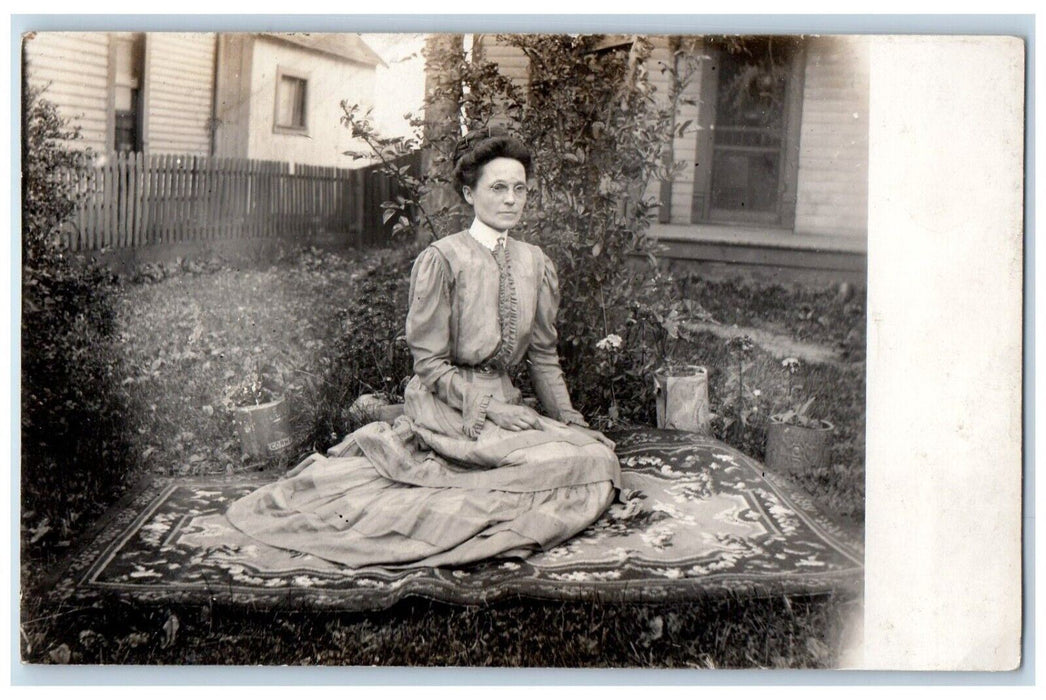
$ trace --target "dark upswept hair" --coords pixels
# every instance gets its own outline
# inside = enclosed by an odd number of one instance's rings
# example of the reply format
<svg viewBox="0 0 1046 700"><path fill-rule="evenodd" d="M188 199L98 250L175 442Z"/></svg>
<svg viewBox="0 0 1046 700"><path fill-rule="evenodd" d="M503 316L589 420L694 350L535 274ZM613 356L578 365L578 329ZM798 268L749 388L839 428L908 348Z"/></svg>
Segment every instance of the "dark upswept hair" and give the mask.
<svg viewBox="0 0 1046 700"><path fill-rule="evenodd" d="M454 154L454 177L458 194L463 198L462 188L466 186L473 190L480 176L482 167L493 159L504 157L519 161L523 166L528 180L532 175L532 157L530 151L523 142L509 134L505 129L498 127L491 127L471 131L457 142Z"/></svg>

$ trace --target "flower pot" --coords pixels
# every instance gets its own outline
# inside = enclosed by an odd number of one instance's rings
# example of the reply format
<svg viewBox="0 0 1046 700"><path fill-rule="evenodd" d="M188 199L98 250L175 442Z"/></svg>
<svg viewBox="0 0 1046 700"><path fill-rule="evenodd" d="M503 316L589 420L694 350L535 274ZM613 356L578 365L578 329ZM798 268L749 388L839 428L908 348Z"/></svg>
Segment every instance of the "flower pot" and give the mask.
<svg viewBox="0 0 1046 700"><path fill-rule="evenodd" d="M289 423L287 405L283 397L263 404L239 407L234 410L234 419L241 442L244 454L256 459L266 459L279 453L291 446L292 441Z"/></svg>
<svg viewBox="0 0 1046 700"><path fill-rule="evenodd" d="M708 393L708 373L706 368L694 365L663 370L655 374L654 378L658 428L683 430L710 435L710 415Z"/></svg>
<svg viewBox="0 0 1046 700"><path fill-rule="evenodd" d="M769 469L783 473L801 473L816 469L825 469L829 466L830 450L829 438L834 428L833 424L822 419L816 427L808 427L784 423L778 415L773 415L770 421L768 429L765 463Z"/></svg>

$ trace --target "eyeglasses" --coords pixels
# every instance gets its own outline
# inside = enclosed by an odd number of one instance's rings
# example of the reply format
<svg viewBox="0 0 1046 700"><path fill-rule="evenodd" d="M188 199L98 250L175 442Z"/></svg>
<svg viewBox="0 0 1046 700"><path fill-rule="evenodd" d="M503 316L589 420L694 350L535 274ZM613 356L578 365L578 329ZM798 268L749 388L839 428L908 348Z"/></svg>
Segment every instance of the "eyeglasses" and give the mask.
<svg viewBox="0 0 1046 700"><path fill-rule="evenodd" d="M520 198L525 197L528 192L526 185L522 184L517 184L510 188L506 183L495 183L488 188L497 196L502 197L507 196L510 190L515 197Z"/></svg>

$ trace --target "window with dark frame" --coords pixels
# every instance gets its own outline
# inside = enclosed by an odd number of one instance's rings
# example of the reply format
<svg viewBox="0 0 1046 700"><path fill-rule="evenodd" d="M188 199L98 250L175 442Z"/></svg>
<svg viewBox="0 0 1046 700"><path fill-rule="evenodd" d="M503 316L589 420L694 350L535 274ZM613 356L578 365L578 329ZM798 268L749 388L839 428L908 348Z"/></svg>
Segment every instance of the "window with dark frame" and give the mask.
<svg viewBox="0 0 1046 700"><path fill-rule="evenodd" d="M113 147L116 152L136 152L142 150L141 118L140 106L144 55L144 34L138 34L117 37L112 44L113 73L112 92L113 124Z"/></svg>
<svg viewBox="0 0 1046 700"><path fill-rule="evenodd" d="M711 60L706 63L702 80L702 104L705 113L701 114L691 220L696 223L742 223L788 227L794 222L803 57L802 44L793 37L750 36L708 40Z"/></svg>
<svg viewBox="0 0 1046 700"><path fill-rule="evenodd" d="M307 78L279 71L277 78L275 121L274 125L276 130L303 133L307 131Z"/></svg>

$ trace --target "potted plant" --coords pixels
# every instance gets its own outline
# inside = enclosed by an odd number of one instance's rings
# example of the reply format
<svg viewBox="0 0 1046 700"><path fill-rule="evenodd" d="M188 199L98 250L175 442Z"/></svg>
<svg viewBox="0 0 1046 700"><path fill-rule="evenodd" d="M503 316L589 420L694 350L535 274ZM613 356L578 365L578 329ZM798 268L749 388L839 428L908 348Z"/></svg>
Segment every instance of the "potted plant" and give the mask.
<svg viewBox="0 0 1046 700"><path fill-rule="evenodd" d="M657 428L662 429L675 429L695 432L705 435L711 435L708 387L708 372L705 367L697 365L685 365L668 363L653 375L656 403Z"/></svg>
<svg viewBox="0 0 1046 700"><path fill-rule="evenodd" d="M812 417L809 412L814 402L814 397L803 397L803 387L790 382L788 393L789 406L786 410L771 416L768 428L766 452L766 466L775 472L794 473L827 468L830 456L830 437L835 425L826 420ZM787 358L782 363L793 379L798 374L802 363L796 358Z"/></svg>
<svg viewBox="0 0 1046 700"><path fill-rule="evenodd" d="M226 395L226 402L232 409L234 420L245 457L264 460L282 452L292 445L287 404L283 395L283 381L279 370L273 365L260 366L252 360L247 363L245 376L240 383L229 388Z"/></svg>

